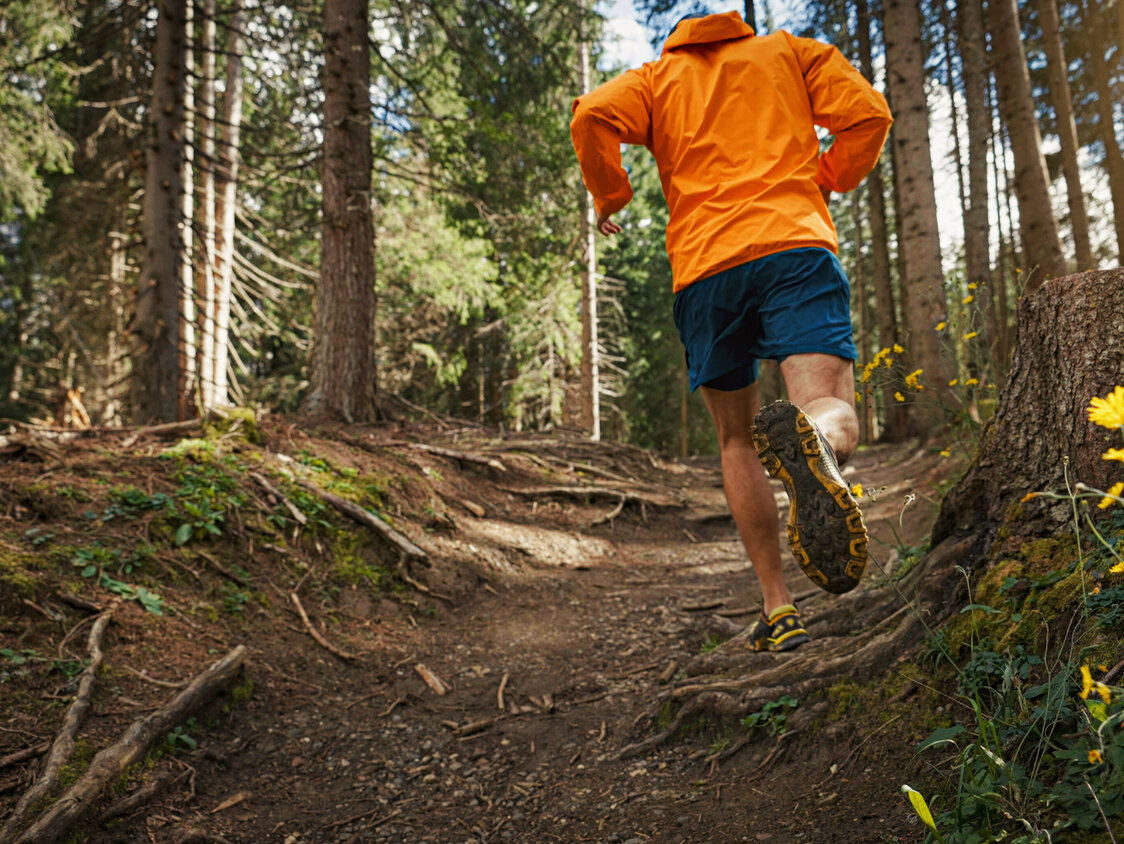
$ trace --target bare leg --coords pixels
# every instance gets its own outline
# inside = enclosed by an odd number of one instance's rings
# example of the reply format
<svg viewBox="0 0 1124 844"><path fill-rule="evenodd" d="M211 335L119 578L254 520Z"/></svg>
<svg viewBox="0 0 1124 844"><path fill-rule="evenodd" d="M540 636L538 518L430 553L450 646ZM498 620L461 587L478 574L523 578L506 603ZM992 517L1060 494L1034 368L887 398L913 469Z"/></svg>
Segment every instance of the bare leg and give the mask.
<svg viewBox="0 0 1124 844"><path fill-rule="evenodd" d="M780 366L790 401L811 417L834 451L838 463L841 467L853 453L858 443L859 431L858 417L855 410L853 364L849 361L830 354L796 354L785 359Z"/></svg>
<svg viewBox="0 0 1124 844"><path fill-rule="evenodd" d="M701 387L703 397L715 423L720 447L724 489L728 505L761 586L765 615L769 615L776 607L792 603L793 597L784 580L779 539L779 519L775 500L766 474L757 455L752 434L754 416L760 407L757 386L752 384L740 390L724 391Z"/></svg>

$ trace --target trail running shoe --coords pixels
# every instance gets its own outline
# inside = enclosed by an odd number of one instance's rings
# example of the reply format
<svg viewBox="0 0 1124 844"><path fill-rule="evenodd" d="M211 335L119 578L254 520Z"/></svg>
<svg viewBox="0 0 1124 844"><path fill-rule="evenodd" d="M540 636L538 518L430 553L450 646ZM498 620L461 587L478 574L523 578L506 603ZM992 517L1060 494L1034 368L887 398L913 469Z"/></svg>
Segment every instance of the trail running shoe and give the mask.
<svg viewBox="0 0 1124 844"><path fill-rule="evenodd" d="M810 641L810 637L804 627L794 605L783 605L776 608L770 616L766 617L763 611L755 622L749 636L755 651L788 651Z"/></svg>
<svg viewBox="0 0 1124 844"><path fill-rule="evenodd" d="M826 591L838 594L852 590L860 581L868 559L866 530L859 507L841 474L830 446L820 434L811 419L789 402L778 401L760 410L755 419L754 440L759 457L769 475L782 480L790 501L787 529L789 544L796 561L811 580Z"/></svg>

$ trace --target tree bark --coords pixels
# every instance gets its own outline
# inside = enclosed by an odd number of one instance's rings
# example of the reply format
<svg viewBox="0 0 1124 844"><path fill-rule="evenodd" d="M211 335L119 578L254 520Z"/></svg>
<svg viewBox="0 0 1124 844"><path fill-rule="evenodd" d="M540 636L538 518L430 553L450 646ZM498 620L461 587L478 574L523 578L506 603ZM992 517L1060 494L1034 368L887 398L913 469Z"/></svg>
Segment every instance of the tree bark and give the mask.
<svg viewBox="0 0 1124 844"><path fill-rule="evenodd" d="M223 107L223 130L218 162L218 174L221 178L219 242L215 277L214 336L213 406L228 405L228 357L237 197L238 169L240 153L240 127L242 116L243 82L241 54L246 17L244 9L239 2L235 7L229 39L226 78L226 90Z"/></svg>
<svg viewBox="0 0 1124 844"><path fill-rule="evenodd" d="M928 127L928 109L924 86L923 49L919 6L909 0L887 0L885 7L886 59L895 116L892 138L895 174L901 210L898 222L899 244L906 272L901 279L902 290L909 288L909 307L903 307L903 317L910 330L906 345L918 366L924 370L926 383L938 397L947 391L948 374L936 326L947 321L947 315ZM938 413L917 413L914 420L918 432L926 436L944 422Z"/></svg>
<svg viewBox="0 0 1124 844"><path fill-rule="evenodd" d="M934 547L949 536L987 529L987 542L1005 524L1010 533L1051 530L1072 519L1072 503L1041 497L1025 501L1028 492L1064 492L1079 482L1103 490L1119 479L1118 464L1100 457L1107 447L1120 445L1107 430L1089 422L1086 410L1092 397L1106 395L1115 388L1124 369L1124 269L1076 274L1053 280L1020 301L1017 329L1017 344L1009 377L1000 395L997 412L985 428L974 464L944 500L931 536Z"/></svg>
<svg viewBox="0 0 1124 844"><path fill-rule="evenodd" d="M1104 19L1098 0L1083 0L1085 31L1088 37L1090 67L1096 92L1096 104L1099 120L1099 133L1105 149L1105 166L1108 174L1113 204L1118 260L1124 262L1124 160L1115 134L1113 112L1114 101L1108 65L1105 58Z"/></svg>
<svg viewBox="0 0 1124 844"><path fill-rule="evenodd" d="M177 418L185 419L195 415L197 403L195 396L197 388L195 314L194 255L194 148L195 111L193 82L194 70L194 51L188 47L184 52L185 81L184 88L184 137L186 141L183 148L183 208L180 220L184 259L181 263L181 276L180 287L181 311L179 323L179 377ZM194 0L184 0L185 40L190 43L194 37Z"/></svg>
<svg viewBox="0 0 1124 844"><path fill-rule="evenodd" d="M979 0L965 0L958 8L956 18L962 65L968 139L967 193L968 200L964 218L966 276L968 283L977 285L980 310L988 326L987 334L992 348L991 361L997 360L994 347L997 336L990 264L988 166L989 116L987 108L987 68L983 35L983 15Z"/></svg>
<svg viewBox="0 0 1124 844"><path fill-rule="evenodd" d="M592 195L582 186L582 203L581 234L584 263L585 267L581 278L582 356L581 372L582 386L582 425L593 441L601 440L599 333L597 306L596 213ZM590 46L584 31L583 23L583 33L580 37L579 54L582 94L588 93L591 87L590 78ZM585 0L579 0L579 12L585 14ZM747 0L747 5L752 8L752 0Z"/></svg>
<svg viewBox="0 0 1124 844"><path fill-rule="evenodd" d="M204 0L201 47L200 119L202 194L201 224L203 247L199 285L202 292L198 373L200 378L199 401L201 410L206 411L214 408L215 338L214 322L215 312L216 220L215 145L215 55L216 48L215 0Z"/></svg>
<svg viewBox="0 0 1124 844"><path fill-rule="evenodd" d="M370 69L368 38L368 4L366 0L325 0L324 139L322 250L321 280L318 289L310 392L304 403L305 411L330 413L351 422L373 419L373 327L375 314L373 229L371 208Z"/></svg>
<svg viewBox="0 0 1124 844"><path fill-rule="evenodd" d="M184 4L179 0L158 0L152 103L149 112L149 132L143 212L145 256L139 284L132 332L132 401L134 421L142 423L175 421L178 415L180 290L184 257L181 224L183 209L184 112L186 39Z"/></svg>
<svg viewBox="0 0 1124 844"><path fill-rule="evenodd" d="M1051 95L1060 143L1063 169L1066 181L1071 224L1074 240L1078 271L1096 269L1090 241L1089 225L1077 156L1078 144L1068 72L1068 65L1062 40L1056 0L1039 0L1039 13L1050 78Z"/></svg>
<svg viewBox="0 0 1124 844"><path fill-rule="evenodd" d="M1015 184L1018 201L1021 233L1027 261L1026 291L1031 292L1047 279L1065 275L1067 270L1059 239L1057 223L1052 211L1048 178L1030 85L1029 71L1022 43L1016 0L989 0L990 29L992 36L992 58L998 89L999 106L1010 135L1015 167Z"/></svg>
<svg viewBox="0 0 1124 844"><path fill-rule="evenodd" d="M870 211L871 245L871 283L874 290L878 344L883 347L891 347L899 341L899 329L892 283L883 171L879 160L866 179ZM888 442L901 442L907 437L907 420L905 408L893 399L894 388L888 384L882 395L884 414L882 440ZM873 54L870 31L871 23L867 0L857 0L857 23L861 70L869 82L874 83Z"/></svg>

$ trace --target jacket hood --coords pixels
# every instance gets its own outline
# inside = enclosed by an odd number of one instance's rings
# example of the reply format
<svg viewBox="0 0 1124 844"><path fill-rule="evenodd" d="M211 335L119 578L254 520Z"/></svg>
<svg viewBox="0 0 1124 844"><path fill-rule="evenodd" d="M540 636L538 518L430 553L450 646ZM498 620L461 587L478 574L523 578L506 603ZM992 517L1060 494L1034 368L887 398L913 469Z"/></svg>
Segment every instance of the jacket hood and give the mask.
<svg viewBox="0 0 1124 844"><path fill-rule="evenodd" d="M737 10L725 13L711 15L700 18L693 18L681 21L664 44L661 55L682 47L712 43L748 37L755 34L753 28L744 22Z"/></svg>

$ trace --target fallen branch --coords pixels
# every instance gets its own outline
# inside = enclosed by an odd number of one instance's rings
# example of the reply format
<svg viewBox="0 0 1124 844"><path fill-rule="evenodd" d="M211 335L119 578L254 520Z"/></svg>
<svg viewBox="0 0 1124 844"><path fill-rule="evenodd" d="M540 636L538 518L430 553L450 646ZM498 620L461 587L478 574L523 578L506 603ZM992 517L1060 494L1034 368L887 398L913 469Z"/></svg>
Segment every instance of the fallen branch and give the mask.
<svg viewBox="0 0 1124 844"><path fill-rule="evenodd" d="M295 521L302 527L306 525L308 520L306 515L286 496L263 475L259 473L250 472L249 475L267 494L272 496L285 505Z"/></svg>
<svg viewBox="0 0 1124 844"><path fill-rule="evenodd" d="M290 592L289 596L292 602L295 606L303 622L306 629L315 641L327 650L341 659L348 660L356 659L356 656L339 649L326 640L315 628L310 621L300 600L295 592Z"/></svg>
<svg viewBox="0 0 1124 844"><path fill-rule="evenodd" d="M305 480L297 479L299 484L354 520L374 531L413 560L428 563L428 554L380 518L359 505L328 492Z"/></svg>
<svg viewBox="0 0 1124 844"><path fill-rule="evenodd" d="M613 520L622 512L624 507L628 500L628 496L621 494L615 507L608 513L595 519L590 524L590 528Z"/></svg>
<svg viewBox="0 0 1124 844"><path fill-rule="evenodd" d="M22 796L0 832L0 841L10 841L25 819L31 807L40 803L57 786L60 771L74 753L78 729L90 705L95 679L104 657L102 646L105 631L112 619L113 607L96 619L89 635L87 649L90 656L90 662L80 675L77 694L64 716L63 722L50 748L39 778Z"/></svg>
<svg viewBox="0 0 1124 844"><path fill-rule="evenodd" d="M54 844L65 839L107 787L131 766L139 761L175 726L182 723L213 697L232 683L243 666L246 650L241 644L196 677L186 688L158 710L134 722L116 743L98 753L83 776L72 786L17 840L17 844Z"/></svg>

